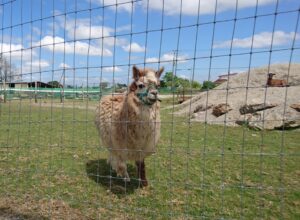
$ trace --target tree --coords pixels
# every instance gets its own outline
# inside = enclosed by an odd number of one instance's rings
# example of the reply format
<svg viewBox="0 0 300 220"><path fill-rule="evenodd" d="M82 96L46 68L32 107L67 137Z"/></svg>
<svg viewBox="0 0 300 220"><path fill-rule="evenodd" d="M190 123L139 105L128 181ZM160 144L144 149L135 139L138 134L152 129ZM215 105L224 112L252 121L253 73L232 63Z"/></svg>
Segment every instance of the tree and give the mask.
<svg viewBox="0 0 300 220"><path fill-rule="evenodd" d="M201 84L199 82L195 81L191 81L187 79L180 77L175 76L172 72L166 72L161 82L161 87L165 87L182 88L186 88L184 89L193 88L197 89L201 88Z"/></svg>
<svg viewBox="0 0 300 220"><path fill-rule="evenodd" d="M101 82L99 85L102 90L107 88L109 84L108 82Z"/></svg>
<svg viewBox="0 0 300 220"><path fill-rule="evenodd" d="M192 81L192 86L190 86L194 89L201 89L201 84L197 81Z"/></svg>
<svg viewBox="0 0 300 220"><path fill-rule="evenodd" d="M15 69L7 60L4 56L0 55L0 82L11 82L15 80L15 79L19 77Z"/></svg>
<svg viewBox="0 0 300 220"><path fill-rule="evenodd" d="M160 80L160 87L163 88L167 87L166 82L164 80Z"/></svg>
<svg viewBox="0 0 300 220"><path fill-rule="evenodd" d="M115 87L116 85L116 88L126 88L128 86L126 84L122 83L116 83Z"/></svg>
<svg viewBox="0 0 300 220"><path fill-rule="evenodd" d="M178 77L176 78L175 87L179 88L177 87L184 88L189 88L191 87L190 82L188 79L185 79L183 78Z"/></svg>
<svg viewBox="0 0 300 220"><path fill-rule="evenodd" d="M64 87L57 81L51 81L47 83L52 86L54 88L59 88Z"/></svg>
<svg viewBox="0 0 300 220"><path fill-rule="evenodd" d="M205 90L209 89L212 89L216 87L216 85L211 81L204 81L202 87L202 89L207 89Z"/></svg>

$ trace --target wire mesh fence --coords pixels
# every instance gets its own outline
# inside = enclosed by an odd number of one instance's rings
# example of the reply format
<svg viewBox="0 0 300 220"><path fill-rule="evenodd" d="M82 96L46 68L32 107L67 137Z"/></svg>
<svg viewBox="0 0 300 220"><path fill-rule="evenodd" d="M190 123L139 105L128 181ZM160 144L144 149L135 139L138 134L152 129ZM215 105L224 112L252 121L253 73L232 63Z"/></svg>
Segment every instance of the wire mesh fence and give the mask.
<svg viewBox="0 0 300 220"><path fill-rule="evenodd" d="M299 208L299 184L300 70L299 1L267 0L254 1L234 0L193 0L189 1L177 0L50 0L0 0L0 47L0 219L225 219L298 219L300 215Z"/></svg>

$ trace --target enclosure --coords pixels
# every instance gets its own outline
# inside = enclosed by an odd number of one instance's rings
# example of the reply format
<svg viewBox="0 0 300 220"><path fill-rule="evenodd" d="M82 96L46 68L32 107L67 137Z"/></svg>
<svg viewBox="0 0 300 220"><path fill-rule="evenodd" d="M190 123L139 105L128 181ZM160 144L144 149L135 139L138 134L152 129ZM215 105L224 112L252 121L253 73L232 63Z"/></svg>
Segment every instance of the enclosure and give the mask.
<svg viewBox="0 0 300 220"><path fill-rule="evenodd" d="M300 172L299 153L300 143L300 41L299 26L300 4L298 0L231 0L189 0L6 0L0 0L0 7L0 81L0 219L300 219ZM95 125L95 111L103 97L130 93L129 86L133 80L132 69L134 65L141 69L150 68L155 71L164 66L164 72L160 78L160 136L155 153L145 159L149 185L143 188L137 174L134 161L127 162L131 182L125 182L106 161L110 153L103 144ZM131 123L125 120L121 123Z"/></svg>

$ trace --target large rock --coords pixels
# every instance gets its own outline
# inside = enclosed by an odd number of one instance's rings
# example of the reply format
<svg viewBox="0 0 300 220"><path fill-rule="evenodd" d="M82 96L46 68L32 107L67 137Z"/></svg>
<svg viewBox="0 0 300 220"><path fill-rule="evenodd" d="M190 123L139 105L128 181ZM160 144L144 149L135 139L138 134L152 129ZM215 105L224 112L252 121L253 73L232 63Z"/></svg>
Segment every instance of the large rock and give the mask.
<svg viewBox="0 0 300 220"><path fill-rule="evenodd" d="M244 125L252 129L257 130L262 130L263 128L262 120L262 116L261 113L255 113L253 114L247 114L241 115L239 119L236 122L236 124L240 125Z"/></svg>
<svg viewBox="0 0 300 220"><path fill-rule="evenodd" d="M257 104L249 104L244 105L239 109L240 113L241 114L254 113L258 111L261 111L267 109L272 108L277 106L277 104L261 103Z"/></svg>
<svg viewBox="0 0 300 220"><path fill-rule="evenodd" d="M276 129L288 129L299 128L300 126L300 113L291 109L291 108L286 107L285 109L284 105L280 105L282 106L275 107L271 109L267 109L263 111L254 113L255 114L249 114L241 115L239 119L235 122L240 125L245 125L252 129L257 130L261 130L265 129L269 130Z"/></svg>
<svg viewBox="0 0 300 220"><path fill-rule="evenodd" d="M193 111L193 113L195 113L205 111L211 108L212 106L213 105L209 105L202 104L195 106L195 107Z"/></svg>
<svg viewBox="0 0 300 220"><path fill-rule="evenodd" d="M220 103L222 104L218 104L218 105L213 107L213 109L212 114L217 117L221 116L221 115L225 114L233 109L228 105L230 104Z"/></svg>
<svg viewBox="0 0 300 220"><path fill-rule="evenodd" d="M294 109L299 112L300 112L300 104L293 104L289 106Z"/></svg>

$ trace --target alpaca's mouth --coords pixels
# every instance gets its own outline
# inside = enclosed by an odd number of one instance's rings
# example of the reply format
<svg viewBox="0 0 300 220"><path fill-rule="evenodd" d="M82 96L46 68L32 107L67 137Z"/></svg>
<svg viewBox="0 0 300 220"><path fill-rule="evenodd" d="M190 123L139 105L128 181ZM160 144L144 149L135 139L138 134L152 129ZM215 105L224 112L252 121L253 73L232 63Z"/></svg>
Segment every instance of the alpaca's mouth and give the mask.
<svg viewBox="0 0 300 220"><path fill-rule="evenodd" d="M159 99L156 98L152 99L154 98L148 98L148 101L153 104L154 103Z"/></svg>
<svg viewBox="0 0 300 220"><path fill-rule="evenodd" d="M152 103L157 102L155 101L159 100L157 95L154 95L150 93L149 95L148 93L148 100Z"/></svg>
<svg viewBox="0 0 300 220"><path fill-rule="evenodd" d="M158 97L157 94L149 93L150 92L146 93L137 93L137 95L140 100L141 101L146 105L152 105L156 102L158 101L162 102L161 101Z"/></svg>

